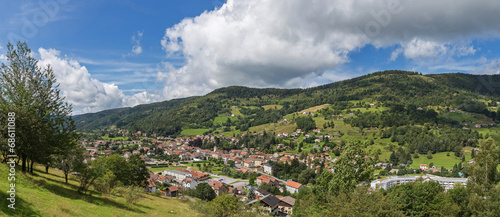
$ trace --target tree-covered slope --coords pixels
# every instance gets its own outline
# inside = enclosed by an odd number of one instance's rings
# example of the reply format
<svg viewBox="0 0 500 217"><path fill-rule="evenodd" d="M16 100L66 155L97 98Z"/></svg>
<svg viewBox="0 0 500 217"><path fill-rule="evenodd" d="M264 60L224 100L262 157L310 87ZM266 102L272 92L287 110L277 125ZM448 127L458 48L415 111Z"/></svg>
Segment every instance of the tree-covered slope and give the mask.
<svg viewBox="0 0 500 217"><path fill-rule="evenodd" d="M282 89L270 88L262 89L234 86L217 89L206 95L172 100L128 108L113 109L91 114L78 115L74 118L78 129L83 132L113 126L134 131L139 130L160 135L178 135L182 129L207 129L222 125L234 126L241 131L245 131L250 127L278 121L288 114L315 106L326 104L331 104L333 109L341 110L347 108L352 102L361 101L377 102L380 106L391 107L397 106L403 110L434 107L455 108L470 112L483 114L489 117L494 117L486 107L493 103L500 100L500 76L473 75L460 73L438 74L424 75L414 72L392 70L374 73L347 80L306 89ZM268 105L275 105L275 109L265 109L261 106L273 107ZM238 111L236 117L230 116Z"/></svg>

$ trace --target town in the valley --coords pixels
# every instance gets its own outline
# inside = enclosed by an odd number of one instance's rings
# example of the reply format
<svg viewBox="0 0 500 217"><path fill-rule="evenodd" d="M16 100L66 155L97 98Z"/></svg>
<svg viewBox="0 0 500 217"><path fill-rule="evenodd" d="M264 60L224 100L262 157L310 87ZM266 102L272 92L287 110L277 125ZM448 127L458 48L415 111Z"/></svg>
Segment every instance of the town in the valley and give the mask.
<svg viewBox="0 0 500 217"><path fill-rule="evenodd" d="M331 147L319 144L336 137L330 133L322 133L320 129L313 129L311 134L298 129L290 133L285 132L272 135L281 141L291 141L292 144L307 140L313 143L311 151L298 153L286 152L292 148L282 143L276 145L276 152L269 154L264 153L255 148L248 148L240 141L244 138L251 137L255 138L262 137L263 133L244 134L236 136L215 135L209 134L175 138L165 137L138 131L132 133L126 130L120 130L113 128L104 137L109 139L83 139L79 142L89 152L84 162L90 162L100 156L107 156L117 154L127 159L132 155L139 155L148 165L150 176L145 187L146 192L174 198L189 197L189 192L194 192L201 183L207 183L214 191L216 196L227 194L237 197L248 206L256 205L267 211L276 215L291 216L295 202L293 195L315 184L314 177L325 170L335 173L331 165L336 162L342 150L340 146ZM398 165L378 159L372 166L375 170L380 170L379 175L370 183L365 183L371 190L380 189L387 189L393 185L403 184L417 180L438 182L445 190L452 189L456 183L466 186L467 180L462 173L458 173L458 177L441 177L442 172L451 174L455 169L437 168L433 165L421 164L419 168L409 169L406 164ZM292 180L291 174L284 174L275 170L286 170L284 165L301 168L298 180ZM236 148L228 150L219 149L215 144L229 144ZM463 164L475 164L473 158ZM117 139L109 138L110 134ZM311 170L312 174L304 173ZM209 149L205 146L214 147Z"/></svg>

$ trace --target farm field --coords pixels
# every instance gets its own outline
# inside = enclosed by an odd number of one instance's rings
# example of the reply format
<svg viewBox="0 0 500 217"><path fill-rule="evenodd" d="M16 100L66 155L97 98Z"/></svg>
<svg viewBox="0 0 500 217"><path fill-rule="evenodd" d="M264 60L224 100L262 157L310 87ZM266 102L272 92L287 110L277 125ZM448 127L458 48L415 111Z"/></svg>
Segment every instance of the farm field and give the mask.
<svg viewBox="0 0 500 217"><path fill-rule="evenodd" d="M181 130L181 135L189 136L204 135L202 134L209 130L210 129L186 129L182 131Z"/></svg>
<svg viewBox="0 0 500 217"><path fill-rule="evenodd" d="M420 164L425 164L429 165L432 162L436 168L440 168L443 166L448 169L452 169L454 165L459 163L461 161L461 157L456 157L453 152L442 152L431 155L434 157L432 159L428 159L426 154L423 154L418 157L420 158L412 158L413 162L410 167L413 168L419 168ZM461 164L463 165L467 164L470 159L470 151L466 152L464 152L466 160ZM447 153L450 153L450 156L447 156Z"/></svg>

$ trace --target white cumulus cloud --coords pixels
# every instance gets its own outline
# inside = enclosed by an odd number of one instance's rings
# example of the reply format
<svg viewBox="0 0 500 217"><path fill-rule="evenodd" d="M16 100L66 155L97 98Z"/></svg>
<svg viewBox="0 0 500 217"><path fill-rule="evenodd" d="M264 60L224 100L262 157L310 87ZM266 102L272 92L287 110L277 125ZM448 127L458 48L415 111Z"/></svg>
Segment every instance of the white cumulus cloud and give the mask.
<svg viewBox="0 0 500 217"><path fill-rule="evenodd" d="M40 57L39 66L44 67L48 65L52 67L63 96L65 96L67 102L73 105L74 109L74 114L99 111L104 109L111 108L120 107L124 105L124 93L114 84L103 83L96 79L92 78L90 74L85 66L81 66L79 62L65 57L60 57L60 52L54 49L47 49L41 48L38 50Z"/></svg>
<svg viewBox="0 0 500 217"><path fill-rule="evenodd" d="M403 52L405 56L412 59L416 59L426 57L432 57L437 56L443 54L447 52L447 48L443 45L433 41L427 41L416 39L414 39L402 47L404 47Z"/></svg>
<svg viewBox="0 0 500 217"><path fill-rule="evenodd" d="M241 85L257 87L304 87L329 70L328 78L335 79L334 69L349 61L349 54L370 44L378 48L398 45L389 58L393 61L401 55L409 59L423 59L435 56L464 56L474 54L475 48L466 42L476 38L500 37L500 13L500 1L465 1L445 0L439 1L423 0L419 1L401 0L322 0L312 1L290 0L228 0L224 5L211 11L207 11L193 18L187 18L167 29L161 44L167 55L182 55L187 63L179 68L168 67L158 74L165 86L163 95L168 98L204 94L215 88L231 85Z"/></svg>

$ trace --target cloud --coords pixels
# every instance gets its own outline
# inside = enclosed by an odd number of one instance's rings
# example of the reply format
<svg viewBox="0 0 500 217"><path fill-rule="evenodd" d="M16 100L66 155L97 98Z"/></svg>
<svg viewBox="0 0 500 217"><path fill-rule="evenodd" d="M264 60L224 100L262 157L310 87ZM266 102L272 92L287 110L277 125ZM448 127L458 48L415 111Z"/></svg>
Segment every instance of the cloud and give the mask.
<svg viewBox="0 0 500 217"><path fill-rule="evenodd" d="M127 54L123 56L135 56L141 54L143 50L141 45L140 43L142 39L143 33L144 32L139 31L133 35L131 39L131 40L133 44L132 50Z"/></svg>
<svg viewBox="0 0 500 217"><path fill-rule="evenodd" d="M257 0L253 1L237 0L228 0L224 5L211 11L207 11L193 18L187 18L172 27L167 29L161 43L168 56L181 55L185 58L186 65L177 68L170 66L158 73L158 80L163 81L165 86L162 94L167 98L204 94L216 88L231 85L241 85L257 87L306 87L328 71L328 79L344 78L345 75L335 77L335 69L349 61L349 54L370 44L378 48L393 46L397 47L388 59L394 60L403 54L405 58L418 60L436 56L464 56L474 54L475 48L468 43L471 39L484 38L498 38L500 34L499 12L500 2L483 0L475 1L459 1L449 0L437 1L425 0L420 1L326 0L309 1L293 0Z"/></svg>
<svg viewBox="0 0 500 217"><path fill-rule="evenodd" d="M447 49L445 45L432 41L428 41L416 39L413 40L404 45L403 52L406 58L415 59L427 57L433 57L441 55L446 53Z"/></svg>
<svg viewBox="0 0 500 217"><path fill-rule="evenodd" d="M0 63L5 62L7 59L5 55L4 54L0 54ZM1 44L0 43L0 52L3 48Z"/></svg>
<svg viewBox="0 0 500 217"><path fill-rule="evenodd" d="M81 65L78 61L65 56L61 57L60 51L53 49L49 49L39 48L38 51L40 58L38 65L41 67L51 66L58 82L60 86L61 94L65 97L67 102L73 105L73 115L92 112L97 112L102 110L120 107L130 107L142 104L151 103L164 100L161 93L157 93L153 90L138 89L128 90L120 90L116 83L108 83L102 82L92 76L89 72L86 67ZM144 80L143 86L150 86L151 80ZM125 95L124 92L139 92L130 96ZM146 75L140 75L143 77Z"/></svg>
<svg viewBox="0 0 500 217"><path fill-rule="evenodd" d="M148 93L147 91L143 91L143 92L138 93L128 97L127 101L127 105L130 106L134 106L142 104L146 104L155 102L163 100L163 98L161 95L157 94Z"/></svg>
<svg viewBox="0 0 500 217"><path fill-rule="evenodd" d="M80 65L80 63L75 60L70 59L66 57L60 57L60 52L54 49L48 49L40 48L38 51L40 55L39 66L44 67L50 64L53 69L55 75L60 86L59 87L63 96L65 96L68 103L72 104L75 109L74 114L90 112L94 112L109 108L121 107L125 105L124 93L113 83L103 83L96 79L92 78L86 67Z"/></svg>
<svg viewBox="0 0 500 217"><path fill-rule="evenodd" d="M434 58L439 56L458 57L471 55L475 54L476 50L474 46L459 42L455 43L448 43L444 44L434 41L430 41L422 40L416 38L406 43L401 43L400 47L393 51L391 54L390 60L392 61L396 60L402 53L407 59L423 60L427 58Z"/></svg>

